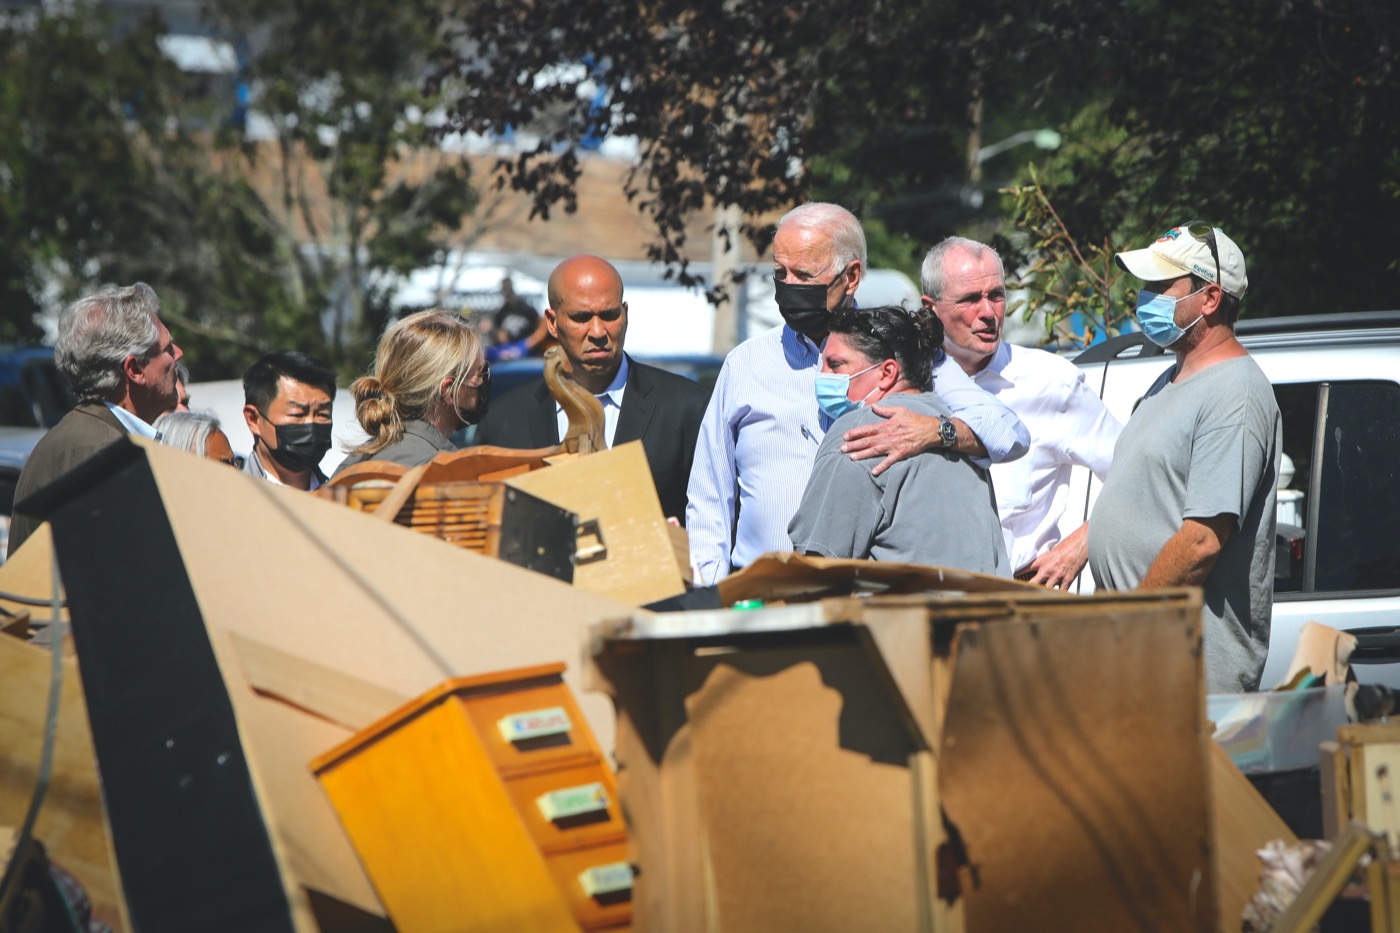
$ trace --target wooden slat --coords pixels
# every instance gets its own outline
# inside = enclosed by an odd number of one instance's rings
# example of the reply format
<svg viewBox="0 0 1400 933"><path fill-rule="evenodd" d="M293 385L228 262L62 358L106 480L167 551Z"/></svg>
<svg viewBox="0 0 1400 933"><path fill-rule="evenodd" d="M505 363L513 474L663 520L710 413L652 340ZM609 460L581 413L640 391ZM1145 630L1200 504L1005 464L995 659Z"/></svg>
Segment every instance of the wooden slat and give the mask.
<svg viewBox="0 0 1400 933"><path fill-rule="evenodd" d="M1214 836L1217 855L1216 867L1219 886L1220 930L1238 930L1243 910L1259 887L1261 864L1255 852L1271 841L1280 840L1289 845L1297 844L1296 836L1233 763L1226 752L1215 742L1211 740L1210 773Z"/></svg>
<svg viewBox="0 0 1400 933"><path fill-rule="evenodd" d="M1325 741L1320 744L1320 788L1322 803L1323 837L1328 840L1336 839L1342 827L1346 825L1351 816L1349 807L1350 799L1348 756L1345 748L1337 742Z"/></svg>

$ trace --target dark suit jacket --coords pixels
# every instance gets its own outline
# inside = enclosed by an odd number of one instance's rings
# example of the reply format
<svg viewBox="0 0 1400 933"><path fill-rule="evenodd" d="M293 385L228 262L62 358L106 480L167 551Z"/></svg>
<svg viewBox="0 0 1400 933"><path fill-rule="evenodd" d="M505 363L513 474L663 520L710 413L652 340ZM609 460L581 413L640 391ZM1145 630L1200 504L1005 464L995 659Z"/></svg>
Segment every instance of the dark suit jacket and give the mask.
<svg viewBox="0 0 1400 933"><path fill-rule="evenodd" d="M129 433L101 401L82 401L39 440L26 460L15 489L16 501L45 486L100 449L125 437ZM37 519L16 512L13 516L7 553L12 555L40 523Z"/></svg>
<svg viewBox="0 0 1400 933"><path fill-rule="evenodd" d="M687 501L686 492L701 420L709 400L704 390L691 380L629 359L629 374L612 446L641 439L664 514L684 522ZM560 443L555 403L541 378L493 400L477 431L474 443L532 450Z"/></svg>

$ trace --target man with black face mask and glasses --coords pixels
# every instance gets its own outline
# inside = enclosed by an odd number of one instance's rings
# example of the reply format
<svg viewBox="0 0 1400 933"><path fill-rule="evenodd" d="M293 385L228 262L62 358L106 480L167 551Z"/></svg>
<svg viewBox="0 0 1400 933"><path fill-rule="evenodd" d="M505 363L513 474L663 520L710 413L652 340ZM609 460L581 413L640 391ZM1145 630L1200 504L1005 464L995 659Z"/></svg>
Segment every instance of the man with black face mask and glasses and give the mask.
<svg viewBox="0 0 1400 933"><path fill-rule="evenodd" d="M1236 244L1217 228L1195 222L1173 227L1147 248L1118 253L1117 264L1146 283L1138 295L1136 313L1144 335L1177 357L1138 404L1116 444L1112 469L1095 504L1088 535L1089 563L1098 587L1114 589L1200 585L1204 594L1204 644L1208 692L1244 692L1257 690L1268 650L1275 554L1275 497L1281 450L1281 418L1271 383L1236 338L1233 330L1248 283L1243 255Z"/></svg>
<svg viewBox="0 0 1400 933"><path fill-rule="evenodd" d="M776 296L785 324L745 341L727 356L701 426L688 492L687 528L697 584L712 584L765 552L791 550L788 525L798 507L817 450L830 423L816 403L815 382L831 312L852 305L867 263L864 232L855 215L835 204L809 203L792 210L779 221L773 245ZM1013 412L975 384L941 352L934 362L935 388L955 416L945 421L934 447L977 457L982 465L1021 457L1029 447L1029 434Z"/></svg>
<svg viewBox="0 0 1400 933"><path fill-rule="evenodd" d="M324 363L301 352L280 350L268 353L252 365L242 377L245 395L244 418L255 444L242 469L245 473L278 484L309 491L319 488L327 479L317 466L332 444L332 406L336 390L334 372Z"/></svg>

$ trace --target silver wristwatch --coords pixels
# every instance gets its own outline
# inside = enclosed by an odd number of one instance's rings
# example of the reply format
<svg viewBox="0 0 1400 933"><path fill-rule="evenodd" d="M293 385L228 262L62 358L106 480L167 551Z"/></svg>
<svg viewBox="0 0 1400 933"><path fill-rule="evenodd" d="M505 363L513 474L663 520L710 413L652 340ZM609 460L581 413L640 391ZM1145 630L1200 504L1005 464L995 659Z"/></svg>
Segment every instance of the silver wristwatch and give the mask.
<svg viewBox="0 0 1400 933"><path fill-rule="evenodd" d="M949 449L955 446L957 439L957 432L956 427L950 419L940 416L939 435L940 441L939 445L941 449Z"/></svg>

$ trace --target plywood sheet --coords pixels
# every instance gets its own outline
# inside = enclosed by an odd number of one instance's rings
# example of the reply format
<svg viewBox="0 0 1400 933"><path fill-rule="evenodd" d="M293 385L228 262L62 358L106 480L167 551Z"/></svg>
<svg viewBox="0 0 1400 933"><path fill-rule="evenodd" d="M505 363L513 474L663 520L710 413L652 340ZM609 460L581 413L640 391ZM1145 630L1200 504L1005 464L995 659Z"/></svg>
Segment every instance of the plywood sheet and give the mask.
<svg viewBox="0 0 1400 933"><path fill-rule="evenodd" d="M33 833L44 843L51 859L63 866L83 884L92 900L96 915L119 930L124 929L120 889L109 847L99 781L78 670L74 659L63 659L62 692L51 781ZM18 827L26 815L36 785L46 717L52 657L50 651L0 635L0 745L0 823Z"/></svg>
<svg viewBox="0 0 1400 933"><path fill-rule="evenodd" d="M0 591L39 600L51 600L52 566L52 541L50 525L46 522L38 526L17 552L0 565ZM0 599L0 608L11 613L30 611L32 624L44 624L52 611L47 606L35 607ZM67 619L67 609L61 609L62 618Z"/></svg>
<svg viewBox="0 0 1400 933"><path fill-rule="evenodd" d="M1052 619L966 625L959 629L939 766L939 787L945 814L963 841L969 866L962 874L966 926L970 933L1018 929L1159 931L1212 930L1216 919L1215 879L1212 860L1199 601L1187 606L1165 604L1133 611L1086 610L1079 616L1060 612Z"/></svg>
<svg viewBox="0 0 1400 933"><path fill-rule="evenodd" d="M327 719L340 726L353 730L364 728L383 715L384 711L405 704L411 698L376 686L315 662L286 653L257 640L229 633L238 658L238 663L250 686L257 692Z"/></svg>
<svg viewBox="0 0 1400 933"><path fill-rule="evenodd" d="M1220 930L1238 929L1244 909L1259 887L1262 866L1256 853L1270 841L1281 840L1290 845L1297 843L1296 836L1230 759L1227 753L1214 740L1210 744L1210 779L1221 922Z"/></svg>

